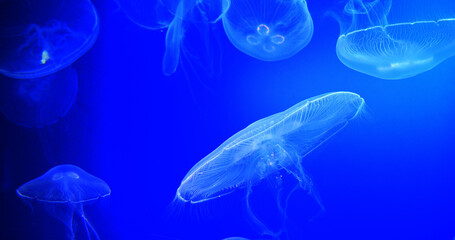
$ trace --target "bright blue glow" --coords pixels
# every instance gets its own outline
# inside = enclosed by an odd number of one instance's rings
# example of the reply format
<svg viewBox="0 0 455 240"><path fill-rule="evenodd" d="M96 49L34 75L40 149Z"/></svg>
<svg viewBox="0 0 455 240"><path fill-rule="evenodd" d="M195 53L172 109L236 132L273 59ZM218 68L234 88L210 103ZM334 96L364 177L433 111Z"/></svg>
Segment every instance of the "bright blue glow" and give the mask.
<svg viewBox="0 0 455 240"><path fill-rule="evenodd" d="M99 29L98 16L94 7L89 0L70 0L66 1L52 0L33 0L29 1L21 0L6 0L0 2L0 22L7 23L0 26L0 73L12 78L22 79L42 77L53 73L70 65L91 48L97 38ZM51 9L47 6L59 6Z"/></svg>
<svg viewBox="0 0 455 240"><path fill-rule="evenodd" d="M199 203L226 195L241 188L247 188L247 202L248 214L258 225L262 225L249 208L248 199L252 186L256 185L271 174L284 170L295 177L299 183L300 187L312 193L312 182L302 168L301 162L304 157L343 128L363 110L364 100L357 94L346 92L336 92L321 95L305 100L284 111L254 122L246 128L237 133L227 140L216 149L192 167L182 181L176 193L177 198L184 202ZM262 233L269 234L268 230L263 227Z"/></svg>
<svg viewBox="0 0 455 240"><path fill-rule="evenodd" d="M347 66L357 71L383 79L399 79L408 78L430 70L448 58L455 54L455 18L449 17L441 17L440 11L450 12L451 3L436 1L421 4L420 7L426 11L427 5L437 5L440 9L432 15L431 6L426 14L413 13L411 9L407 12L400 11L400 18L403 22L396 21L395 17L389 17L389 12L400 7L401 2L388 0L383 2L360 0L349 0L344 11L352 16L352 24L348 30L340 35L337 42L337 54L340 60ZM423 1L411 3L416 6Z"/></svg>
<svg viewBox="0 0 455 240"><path fill-rule="evenodd" d="M32 128L40 128L57 122L60 118L64 117L74 102L77 92L78 77L76 72L73 68L69 67L51 75L39 78L25 79L3 79L0 82L1 89L0 102L0 109L7 118L16 124Z"/></svg>
<svg viewBox="0 0 455 240"><path fill-rule="evenodd" d="M85 227L88 239L91 239L91 232L96 239L99 239L98 235L92 226L88 221L83 210L83 206L101 198L105 198L111 194L109 186L102 180L88 173L75 165L66 164L54 167L41 176L26 183L17 189L16 191L20 198L26 202L32 204L38 204L45 208L47 212L62 221L68 227L69 235L69 239L74 239L73 222L74 213L79 216Z"/></svg>
<svg viewBox="0 0 455 240"><path fill-rule="evenodd" d="M305 0L254 0L250 1L238 0L232 0L229 7L228 11L222 16L224 29L231 43L238 49L246 54L261 60L268 61L274 61L286 59L292 57L305 47L311 40L313 33L313 23Z"/></svg>
<svg viewBox="0 0 455 240"><path fill-rule="evenodd" d="M64 239L66 229L59 220L39 212L39 206L31 210L17 197L15 190L24 183L40 175L57 164L72 163L105 180L112 190L112 196L96 204L84 206L84 210L102 240L218 240L232 236L255 240L272 239L261 235L249 223L244 206L246 189L241 189L223 197L197 204L179 202L186 209L169 214L169 206L183 178L191 167L235 133L257 120L281 111L310 96L341 90L356 92L367 101L372 118L354 121L302 160L303 167L314 181L314 196L300 189L290 195L287 210L286 229L290 240L299 239L309 240L342 239L357 240L450 239L454 237L455 195L455 152L453 147L455 140L455 67L455 58L450 58L431 71L400 81L386 81L352 70L341 63L336 55L335 44L339 35L339 25L324 16L338 6L341 13L347 1L322 0L307 1L314 23L314 34L310 44L298 54L287 60L271 62L257 60L236 49L225 35L221 21L212 25L216 29L210 34L219 40L217 49L221 50L221 73L215 78L203 77L199 80L192 74L185 75L182 62L171 77L162 76L162 63L166 30L149 31L131 22L113 0L92 0L100 16L100 36L91 50L72 65L78 75L78 95L70 111L56 123L41 129L28 129L15 125L0 113L0 214L2 218L0 239L35 240ZM275 173L252 188L250 206L255 215L271 230L279 229L282 219L274 198L280 186L275 180L282 175L283 198L297 182L293 175ZM214 41L202 42L192 38L201 28L192 23L182 41L186 51L191 51L195 65L200 63L201 50ZM75 240L87 239L83 223L75 216ZM420 7L409 0L395 0L406 3L401 13ZM326 210L320 214L315 196L320 200ZM433 12L430 0L424 9ZM443 12L437 18L448 18ZM209 90L199 82L208 84Z"/></svg>

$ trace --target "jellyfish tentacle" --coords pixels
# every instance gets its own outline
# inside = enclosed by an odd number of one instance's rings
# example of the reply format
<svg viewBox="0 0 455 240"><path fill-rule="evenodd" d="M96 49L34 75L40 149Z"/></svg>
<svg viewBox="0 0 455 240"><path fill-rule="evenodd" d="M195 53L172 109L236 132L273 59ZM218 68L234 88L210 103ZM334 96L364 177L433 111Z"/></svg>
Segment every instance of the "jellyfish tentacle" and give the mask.
<svg viewBox="0 0 455 240"><path fill-rule="evenodd" d="M274 239L278 238L279 234L272 231L257 217L256 216L250 206L249 199L252 192L252 183L248 183L247 189L247 193L245 199L245 205L246 211L249 217L250 222L257 228L259 229L262 235L267 235L273 237Z"/></svg>
<svg viewBox="0 0 455 240"><path fill-rule="evenodd" d="M183 38L185 32L183 24L183 19L180 17L183 12L183 3L179 3L178 9L176 10L180 13L176 15L170 25L166 34L165 44L166 48L163 58L163 62L162 64L163 70L163 74L168 76L173 74L176 70L178 66L180 59L180 54L181 42Z"/></svg>
<svg viewBox="0 0 455 240"><path fill-rule="evenodd" d="M86 233L89 240L92 240L90 232L92 232L95 237L95 240L100 240L99 236L95 230L86 217L84 212L82 204L80 204L77 209L77 212L80 218L83 223L86 230Z"/></svg>
<svg viewBox="0 0 455 240"><path fill-rule="evenodd" d="M83 222L86 229L87 235L89 240L91 240L90 234L90 230L92 232L95 237L95 240L100 240L99 236L93 227L84 215L81 215L81 218Z"/></svg>

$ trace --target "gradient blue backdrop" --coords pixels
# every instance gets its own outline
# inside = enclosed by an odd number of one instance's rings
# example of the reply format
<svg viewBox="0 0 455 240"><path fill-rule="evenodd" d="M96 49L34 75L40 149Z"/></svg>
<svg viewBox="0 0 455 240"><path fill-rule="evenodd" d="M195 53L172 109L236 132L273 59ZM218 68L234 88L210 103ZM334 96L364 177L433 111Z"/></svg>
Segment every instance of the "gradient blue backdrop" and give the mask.
<svg viewBox="0 0 455 240"><path fill-rule="evenodd" d="M208 79L187 78L180 69L171 77L162 76L161 69L165 31L150 31L134 24L109 0L94 0L101 22L99 39L90 51L73 64L79 75L79 92L75 103L63 120L43 130L28 129L15 125L0 117L1 196L0 201L1 222L0 239L64 239L64 225L51 217L33 212L15 196L15 189L25 182L40 175L56 164L72 163L105 180L112 188L112 197L86 208L86 213L102 239L220 239L232 236L259 237L247 224L242 209L244 190L197 208L176 209L169 205L182 178L192 166L232 135L254 121L285 109L304 99L330 91L353 91L365 98L369 115L356 121L302 161L312 177L326 211L318 216L318 206L303 191L290 198L290 236L294 239L450 239L455 236L455 58L449 59L431 71L409 79L394 81L381 80L353 71L340 63L334 50L339 31L337 22L324 16L334 2L329 0L308 0L308 6L314 21L314 36L309 45L294 57L280 62L263 62L252 58L235 49L225 35L221 25L217 26L216 34L222 51L220 76ZM264 186L260 186L255 198L256 210L263 216L268 208ZM80 222L76 239L85 239Z"/></svg>

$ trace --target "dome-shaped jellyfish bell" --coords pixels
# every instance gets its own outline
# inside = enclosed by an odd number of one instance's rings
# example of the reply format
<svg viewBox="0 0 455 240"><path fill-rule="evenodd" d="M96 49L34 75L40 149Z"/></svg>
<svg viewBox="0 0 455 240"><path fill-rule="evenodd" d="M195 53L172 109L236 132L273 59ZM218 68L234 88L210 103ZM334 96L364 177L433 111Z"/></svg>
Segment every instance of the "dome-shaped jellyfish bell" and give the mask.
<svg viewBox="0 0 455 240"><path fill-rule="evenodd" d="M97 39L99 27L98 15L92 3L88 0L1 0L0 5L0 73L11 78L24 79L42 77L54 73L70 65L90 49Z"/></svg>
<svg viewBox="0 0 455 240"><path fill-rule="evenodd" d="M32 206L42 207L51 215L62 221L68 227L69 239L74 239L74 233L72 224L74 215L79 216L84 226L89 240L94 236L96 240L100 238L87 219L83 210L83 206L110 195L111 191L108 185L102 180L88 173L82 169L74 165L64 164L66 165L59 165L49 170L41 176L26 183L17 189L16 192L21 199Z"/></svg>
<svg viewBox="0 0 455 240"><path fill-rule="evenodd" d="M231 0L229 8L222 18L225 31L232 44L241 51L255 58L266 61L273 61L286 59L291 57L297 53L309 43L313 34L313 23L305 0Z"/></svg>
<svg viewBox="0 0 455 240"><path fill-rule="evenodd" d="M71 66L48 76L38 78L26 79L12 79L4 77L4 79L0 78L0 110L8 119L16 124L26 127L33 128L41 128L56 122L61 118L65 116L74 102L77 92L77 73Z"/></svg>

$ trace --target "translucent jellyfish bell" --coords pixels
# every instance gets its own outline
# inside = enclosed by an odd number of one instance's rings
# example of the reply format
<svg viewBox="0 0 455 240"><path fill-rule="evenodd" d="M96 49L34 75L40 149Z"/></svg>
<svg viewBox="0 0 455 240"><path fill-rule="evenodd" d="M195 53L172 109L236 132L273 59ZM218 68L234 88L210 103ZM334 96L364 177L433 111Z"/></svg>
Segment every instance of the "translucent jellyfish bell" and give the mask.
<svg viewBox="0 0 455 240"><path fill-rule="evenodd" d="M229 9L222 17L224 29L229 39L233 45L241 51L253 57L266 61L275 61L290 58L306 46L311 40L313 33L313 23L305 0L253 0L249 1L241 0L232 0Z"/></svg>
<svg viewBox="0 0 455 240"><path fill-rule="evenodd" d="M153 30L165 28L170 24L174 17L164 4L162 0L116 0L116 1L120 8L124 11L128 18L138 25L145 28Z"/></svg>
<svg viewBox="0 0 455 240"><path fill-rule="evenodd" d="M197 203L204 202L225 195L242 188L247 188L247 206L248 214L264 233L272 235L254 215L250 209L248 199L252 187L270 175L275 174L283 170L295 177L302 188L306 189L311 193L312 184L311 180L305 173L301 164L302 159L309 153L344 127L362 111L365 102L358 94L347 92L334 92L325 94L308 99L301 102L283 112L278 113L255 122L231 137L195 165L191 169L183 179L176 193L176 198L184 202Z"/></svg>
<svg viewBox="0 0 455 240"><path fill-rule="evenodd" d="M4 0L0 2L0 56L0 73L11 78L24 79L42 77L53 73L70 65L91 48L97 38L99 28L98 17L95 8L89 0Z"/></svg>
<svg viewBox="0 0 455 240"><path fill-rule="evenodd" d="M363 0L349 0L344 9L344 13L351 17L350 24L347 28L342 26L342 33L338 39L336 48L338 57L343 64L357 71L376 77L384 79L399 79L408 78L430 70L448 58L455 54L455 2L450 0L440 0L430 1L418 0L410 2L385 0L381 1Z"/></svg>
<svg viewBox="0 0 455 240"><path fill-rule="evenodd" d="M69 67L51 75L39 78L27 79L0 79L0 109L5 116L13 122L19 125L32 128L40 128L57 122L60 118L64 117L72 105L75 99L77 91L77 73L73 68Z"/></svg>
<svg viewBox="0 0 455 240"><path fill-rule="evenodd" d="M75 213L83 223L89 240L93 234L95 239L99 239L98 235L92 226L88 221L83 210L83 206L110 195L111 191L108 185L102 180L86 172L82 169L76 166L67 164L69 165L60 165L51 169L41 176L26 183L16 190L19 197L27 203L33 205L37 204L45 209L48 213L62 221L68 227L69 233L69 239L74 239L74 233L72 225Z"/></svg>

